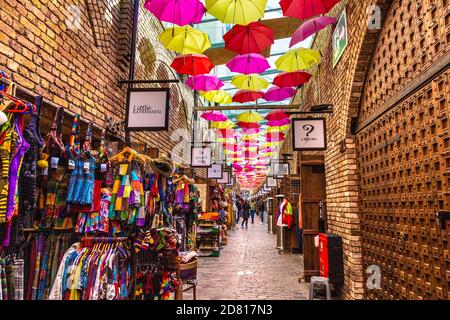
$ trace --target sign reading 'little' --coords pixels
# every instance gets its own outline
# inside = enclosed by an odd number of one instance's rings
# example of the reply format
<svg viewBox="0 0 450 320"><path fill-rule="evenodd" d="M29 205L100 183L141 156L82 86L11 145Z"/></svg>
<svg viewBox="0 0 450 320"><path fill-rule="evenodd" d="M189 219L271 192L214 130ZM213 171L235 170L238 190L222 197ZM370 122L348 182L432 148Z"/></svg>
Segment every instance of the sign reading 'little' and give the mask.
<svg viewBox="0 0 450 320"><path fill-rule="evenodd" d="M144 89L136 88L136 89L128 89L127 100L126 127L130 131L159 131L168 130L169 123L170 95L170 89Z"/></svg>

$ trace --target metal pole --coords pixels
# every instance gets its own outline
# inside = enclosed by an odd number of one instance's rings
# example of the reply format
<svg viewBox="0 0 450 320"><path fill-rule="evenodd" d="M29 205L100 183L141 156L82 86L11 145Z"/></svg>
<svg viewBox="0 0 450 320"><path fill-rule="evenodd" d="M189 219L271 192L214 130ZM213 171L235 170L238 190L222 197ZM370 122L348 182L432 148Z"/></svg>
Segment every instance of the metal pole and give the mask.
<svg viewBox="0 0 450 320"><path fill-rule="evenodd" d="M135 0L134 2L133 13L133 25L132 29L131 48L130 64L128 89L132 89L133 87L133 83L135 72L135 66L136 48L136 44L138 24L139 4L139 0ZM127 128L125 131L125 139L127 146L131 146L130 132Z"/></svg>

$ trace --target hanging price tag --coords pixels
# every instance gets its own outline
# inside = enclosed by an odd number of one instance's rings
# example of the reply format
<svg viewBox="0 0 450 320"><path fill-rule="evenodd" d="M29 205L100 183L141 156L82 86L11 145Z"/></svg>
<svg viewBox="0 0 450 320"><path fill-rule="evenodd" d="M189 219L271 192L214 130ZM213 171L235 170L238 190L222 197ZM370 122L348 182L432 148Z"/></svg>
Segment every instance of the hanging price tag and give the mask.
<svg viewBox="0 0 450 320"><path fill-rule="evenodd" d="M42 168L42 175L44 176L48 176L48 167L44 167L46 168Z"/></svg>
<svg viewBox="0 0 450 320"><path fill-rule="evenodd" d="M83 168L85 172L89 172L90 165L89 162L84 162L83 167Z"/></svg>
<svg viewBox="0 0 450 320"><path fill-rule="evenodd" d="M58 166L59 160L60 159L56 157L52 157L51 160L51 168L57 168Z"/></svg>
<svg viewBox="0 0 450 320"><path fill-rule="evenodd" d="M107 170L107 164L101 164L101 172L106 172Z"/></svg>
<svg viewBox="0 0 450 320"><path fill-rule="evenodd" d="M68 168L72 170L75 168L75 162L71 159L69 159L68 162Z"/></svg>

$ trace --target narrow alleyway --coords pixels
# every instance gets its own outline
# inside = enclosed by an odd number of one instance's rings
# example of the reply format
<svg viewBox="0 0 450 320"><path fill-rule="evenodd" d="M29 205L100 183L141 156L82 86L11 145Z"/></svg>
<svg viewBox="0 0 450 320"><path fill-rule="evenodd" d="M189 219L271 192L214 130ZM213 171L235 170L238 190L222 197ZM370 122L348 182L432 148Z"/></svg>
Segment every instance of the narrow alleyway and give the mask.
<svg viewBox="0 0 450 320"><path fill-rule="evenodd" d="M273 299L284 300L295 300L308 299L309 284L299 283L298 279L303 269L303 260L301 255L287 254L279 254L276 248L276 235L267 233L267 225L261 225L257 216L253 226L250 221L248 230L242 229L228 231L228 243L221 252L220 257L200 258L198 280L198 299L207 300L211 299L234 300L246 300L250 299L257 300ZM191 298L186 295L186 299Z"/></svg>

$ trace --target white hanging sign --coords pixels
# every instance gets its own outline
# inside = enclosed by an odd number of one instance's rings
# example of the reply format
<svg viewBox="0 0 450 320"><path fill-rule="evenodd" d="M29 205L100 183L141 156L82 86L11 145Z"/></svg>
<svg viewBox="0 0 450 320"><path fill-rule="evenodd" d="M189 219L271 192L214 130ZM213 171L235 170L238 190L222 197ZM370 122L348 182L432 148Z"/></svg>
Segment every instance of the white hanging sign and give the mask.
<svg viewBox="0 0 450 320"><path fill-rule="evenodd" d="M212 164L212 165L209 169L208 167L207 178L210 179L222 179L223 177L223 168L222 164Z"/></svg>
<svg viewBox="0 0 450 320"><path fill-rule="evenodd" d="M191 150L191 167L198 168L208 168L212 166L212 151L210 147L192 147Z"/></svg>
<svg viewBox="0 0 450 320"><path fill-rule="evenodd" d="M292 123L293 125L293 151L321 151L326 150L326 122L325 118L304 118L300 119L293 119Z"/></svg>

